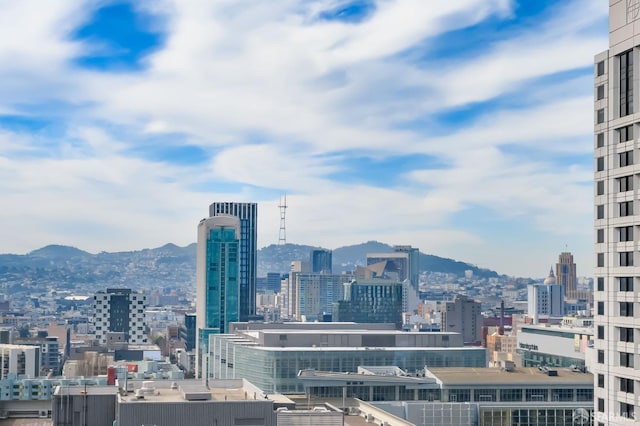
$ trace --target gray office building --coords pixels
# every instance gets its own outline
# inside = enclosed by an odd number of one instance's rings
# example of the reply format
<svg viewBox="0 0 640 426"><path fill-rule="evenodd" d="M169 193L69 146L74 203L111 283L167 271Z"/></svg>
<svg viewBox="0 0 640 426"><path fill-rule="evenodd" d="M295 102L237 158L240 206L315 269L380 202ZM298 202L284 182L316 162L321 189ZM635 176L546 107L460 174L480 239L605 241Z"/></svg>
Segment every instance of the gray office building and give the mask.
<svg viewBox="0 0 640 426"><path fill-rule="evenodd" d="M278 325L271 329L258 329L238 330L233 334L211 335L209 339L209 367L210 379L247 379L266 392L299 393L304 391L303 383L297 377L301 370L310 369L324 371L357 373L358 366L364 365L373 366L395 365L405 370L414 372L425 367L486 367L486 349L479 347L464 347L461 334L455 333L427 333L381 330L378 324L372 324L373 329L367 329L365 324L351 324L345 329L332 328L331 323L322 323L323 329L316 326L283 328Z"/></svg>
<svg viewBox="0 0 640 426"><path fill-rule="evenodd" d="M400 282L408 280L417 292L419 289L419 278L420 274L419 255L419 250L410 246L394 246L394 251L390 253L375 253L367 254L367 264L368 266L387 261L385 268L384 275L388 278L393 278Z"/></svg>

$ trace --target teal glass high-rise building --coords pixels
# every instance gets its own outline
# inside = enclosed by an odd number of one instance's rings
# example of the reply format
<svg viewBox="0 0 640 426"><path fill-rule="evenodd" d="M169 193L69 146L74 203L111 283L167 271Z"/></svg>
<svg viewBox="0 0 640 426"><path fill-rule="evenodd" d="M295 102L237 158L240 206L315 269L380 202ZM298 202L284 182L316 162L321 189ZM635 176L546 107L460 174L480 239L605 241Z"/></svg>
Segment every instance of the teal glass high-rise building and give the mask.
<svg viewBox="0 0 640 426"><path fill-rule="evenodd" d="M198 227L196 286L196 349L197 355L196 372L205 371L206 365L203 355L208 351L208 337L212 334L223 334L227 332L228 324L239 320L241 303L240 294L240 220L236 217L228 215L222 215L201 220Z"/></svg>
<svg viewBox="0 0 640 426"><path fill-rule="evenodd" d="M254 319L256 308L256 289L257 267L257 203L219 202L213 202L209 208L209 216L213 218L217 216L226 215L234 216L239 219L240 227L239 240L240 244L239 251L239 266L240 270L239 283L239 291L240 305L239 320L243 322Z"/></svg>

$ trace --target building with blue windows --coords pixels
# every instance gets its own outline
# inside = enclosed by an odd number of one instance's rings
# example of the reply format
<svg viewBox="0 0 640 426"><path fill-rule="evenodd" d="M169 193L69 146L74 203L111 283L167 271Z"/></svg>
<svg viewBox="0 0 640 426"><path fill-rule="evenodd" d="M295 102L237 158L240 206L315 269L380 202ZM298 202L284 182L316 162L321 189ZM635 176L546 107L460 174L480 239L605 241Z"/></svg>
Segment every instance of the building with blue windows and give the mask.
<svg viewBox="0 0 640 426"><path fill-rule="evenodd" d="M332 251L325 249L313 249L310 254L310 259L311 273L332 274Z"/></svg>
<svg viewBox="0 0 640 426"><path fill-rule="evenodd" d="M375 323L394 323L398 329L402 324L403 284L392 280L380 279L372 279L370 280L354 280L344 285L344 300L339 301L333 305L333 321L340 322Z"/></svg>
<svg viewBox="0 0 640 426"><path fill-rule="evenodd" d="M256 307L257 254L257 203L213 202L209 208L209 217L215 217L229 215L239 219L239 259L238 257L240 275L239 276L239 292L240 306L239 317L240 321L247 321L255 319Z"/></svg>
<svg viewBox="0 0 640 426"><path fill-rule="evenodd" d="M208 346L208 335L226 333L229 322L238 321L241 303L240 298L240 261L239 257L240 243L240 220L236 217L228 215L222 215L202 220L198 226L197 260L196 273L196 327L197 331L196 342L197 355L196 374L202 366L202 353Z"/></svg>

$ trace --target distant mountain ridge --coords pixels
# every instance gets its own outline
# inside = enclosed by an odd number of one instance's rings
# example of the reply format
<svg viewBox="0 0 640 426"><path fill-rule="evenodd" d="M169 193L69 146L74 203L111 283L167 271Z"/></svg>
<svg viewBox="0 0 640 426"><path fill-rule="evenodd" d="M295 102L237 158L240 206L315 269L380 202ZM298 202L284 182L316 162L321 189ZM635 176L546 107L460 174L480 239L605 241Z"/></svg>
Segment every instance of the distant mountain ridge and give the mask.
<svg viewBox="0 0 640 426"><path fill-rule="evenodd" d="M334 271L337 273L354 269L356 265L362 266L366 265L366 258L368 253L384 253L393 252L393 246L388 244L376 241L368 241L368 242L348 246L340 247L332 251L332 256ZM500 275L496 272L488 269L480 268L474 265L452 259L437 256L420 252L420 271L451 273L461 276L468 270L473 271L474 276L483 277L496 277ZM301 257L295 260L309 260L310 252L313 247L307 246L301 246L293 245L300 248L303 247L310 247L305 257ZM264 251L271 247L279 247L277 246L270 246L262 249Z"/></svg>
<svg viewBox="0 0 640 426"><path fill-rule="evenodd" d="M85 286L97 287L120 286L135 288L153 287L160 288L193 288L195 281L196 257L196 243L183 247L170 243L161 247L127 252L104 252L93 254L74 247L58 245L48 245L24 255L0 254L0 288L6 291L13 286L54 286L61 289L72 289ZM258 276L265 276L267 272L289 272L291 261L300 260L308 261L313 246L293 244L267 246L257 251ZM366 253L381 253L394 251L391 245L375 241L333 249L333 264L335 273L353 269L357 265L366 265ZM451 259L420 253L420 270L463 275L466 270L471 270L477 277L497 277L497 272Z"/></svg>

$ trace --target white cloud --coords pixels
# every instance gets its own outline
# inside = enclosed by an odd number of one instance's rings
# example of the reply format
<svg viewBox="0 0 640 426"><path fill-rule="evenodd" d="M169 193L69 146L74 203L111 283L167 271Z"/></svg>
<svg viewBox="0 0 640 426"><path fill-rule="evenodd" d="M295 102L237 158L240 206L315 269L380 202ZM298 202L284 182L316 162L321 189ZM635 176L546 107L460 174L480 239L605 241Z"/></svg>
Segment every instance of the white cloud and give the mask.
<svg viewBox="0 0 640 426"><path fill-rule="evenodd" d="M52 135L0 132L0 190L8 207L0 211L2 222L12 224L3 250L30 250L47 243L67 243L91 250L136 248L172 241L185 244L195 239L195 226L213 200L230 198L261 201L261 244L276 243L279 219L275 192L289 192L288 228L291 241L330 247L372 239L416 245L425 251L453 256L457 247L505 254L509 250L451 221L452 216L480 206L498 214L530 218L532 228L523 230L523 238L534 232L580 236L590 232L591 187L583 184L591 179L590 164L579 163L591 149L592 108L590 66L594 53L606 47L606 33L597 27L607 14L599 1L572 2L556 8L542 21L504 33L506 39L464 55L443 59L438 69L398 54L418 45L429 46L435 36L491 19L507 19L519 10L513 2L478 0L431 2L416 0L379 1L373 15L360 24L314 21L318 13L341 4L335 1L179 1L145 2L137 6L160 16L157 24L167 31L165 45L146 59L144 72L115 74L77 69L71 61L90 46L68 40L71 33L96 5L82 2L0 2L0 111L40 114L27 106L51 101L83 105L72 110L51 112L68 126L54 145ZM405 187L386 188L340 181L341 171L353 153L360 157L431 154L447 168L396 172L408 179ZM131 155L142 136L174 133L214 154L208 163L184 168ZM436 116L454 106L468 108L500 97L501 102L474 119L445 127ZM221 190L226 184L241 189L233 196ZM211 185L211 193L195 192L204 185ZM557 218L575 217L568 225ZM413 119L423 128L405 125ZM587 74L564 76L563 71Z"/></svg>

